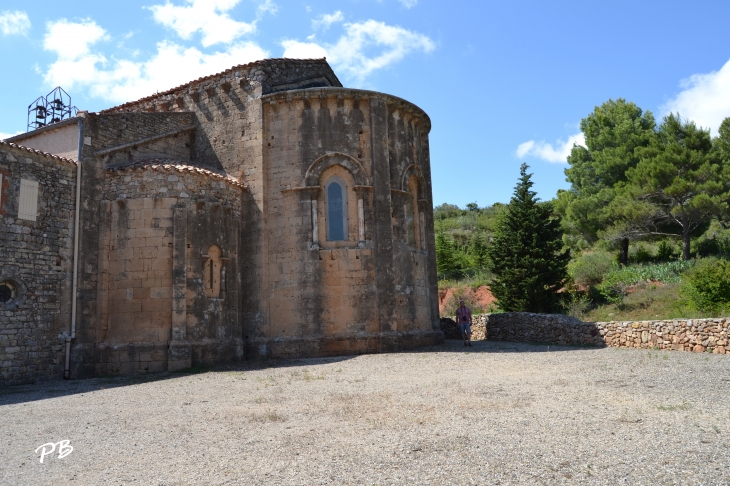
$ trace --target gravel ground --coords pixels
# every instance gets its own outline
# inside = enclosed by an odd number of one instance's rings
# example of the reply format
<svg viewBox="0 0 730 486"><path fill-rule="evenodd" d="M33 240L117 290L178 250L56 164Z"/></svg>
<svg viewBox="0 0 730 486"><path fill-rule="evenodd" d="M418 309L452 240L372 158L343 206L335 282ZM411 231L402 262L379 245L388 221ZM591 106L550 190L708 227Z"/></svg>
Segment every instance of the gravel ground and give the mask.
<svg viewBox="0 0 730 486"><path fill-rule="evenodd" d="M168 374L48 383L0 390L0 484L133 484L156 485L195 484L614 484L730 484L730 356L608 348L594 349L483 342L466 349L456 340L445 345L406 353L339 358L261 362L196 374ZM69 440L74 452L60 459L55 452L39 462L41 444Z"/></svg>

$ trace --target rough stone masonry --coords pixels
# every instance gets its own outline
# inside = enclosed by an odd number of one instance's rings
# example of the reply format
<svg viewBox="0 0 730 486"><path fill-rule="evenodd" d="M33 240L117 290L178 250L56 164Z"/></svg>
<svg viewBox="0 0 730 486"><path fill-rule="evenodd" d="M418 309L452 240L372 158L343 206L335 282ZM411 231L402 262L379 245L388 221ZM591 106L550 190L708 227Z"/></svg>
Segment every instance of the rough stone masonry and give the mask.
<svg viewBox="0 0 730 486"><path fill-rule="evenodd" d="M344 88L325 60L268 59L232 68L161 93L97 113L87 113L7 140L14 145L0 144L0 170L3 186L0 234L13 250L1 253L0 374L5 385L66 374L72 377L169 370L234 361L250 357L300 357L382 352L441 342L436 281L429 145L430 119L420 108L400 98L381 93Z"/></svg>
<svg viewBox="0 0 730 486"><path fill-rule="evenodd" d="M584 322L569 316L523 313L505 313L486 315L486 331L488 340L548 343L563 345L591 345L703 352L710 352L716 354L730 354L730 347L728 341L730 318L682 319L643 321Z"/></svg>

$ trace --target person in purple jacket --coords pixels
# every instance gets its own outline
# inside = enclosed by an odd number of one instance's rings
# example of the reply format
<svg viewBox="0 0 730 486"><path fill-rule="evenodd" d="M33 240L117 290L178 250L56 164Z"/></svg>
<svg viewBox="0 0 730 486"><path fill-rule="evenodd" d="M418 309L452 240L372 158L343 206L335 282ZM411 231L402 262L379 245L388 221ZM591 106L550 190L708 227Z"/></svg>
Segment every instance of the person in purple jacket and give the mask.
<svg viewBox="0 0 730 486"><path fill-rule="evenodd" d="M472 332L471 330L472 318L472 313L470 308L466 306L464 300L459 300L459 307L456 312L457 323L458 323L462 337L464 341L464 346L472 346L470 341Z"/></svg>

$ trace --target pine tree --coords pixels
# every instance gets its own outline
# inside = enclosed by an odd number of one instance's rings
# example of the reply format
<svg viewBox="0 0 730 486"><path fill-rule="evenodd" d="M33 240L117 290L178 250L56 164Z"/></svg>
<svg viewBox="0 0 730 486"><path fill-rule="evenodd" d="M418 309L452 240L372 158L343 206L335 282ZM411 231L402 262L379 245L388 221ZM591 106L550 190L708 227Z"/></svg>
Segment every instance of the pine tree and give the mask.
<svg viewBox="0 0 730 486"><path fill-rule="evenodd" d="M437 273L439 279L456 277L459 273L459 262L456 253L456 249L452 241L447 236L441 228L436 233L435 243L436 249Z"/></svg>
<svg viewBox="0 0 730 486"><path fill-rule="evenodd" d="M488 258L487 251L486 236L483 231L475 231L472 236L470 243L469 253L470 253L472 263L476 270L482 270L488 266Z"/></svg>
<svg viewBox="0 0 730 486"><path fill-rule="evenodd" d="M677 234L683 240L683 259L689 261L691 237L694 231L709 223L713 218L727 214L730 195L730 169L722 159L722 138L716 140L714 149L709 130L698 127L693 122L672 113L663 119L656 136L649 146L638 151L641 157L640 164L628 171L629 183L626 189L636 200L644 201L654 206L656 213L653 223L658 227L663 224L668 226L665 230L647 231L647 234ZM721 137L728 126L721 125Z"/></svg>
<svg viewBox="0 0 730 486"><path fill-rule="evenodd" d="M559 290L567 276L567 264L570 258L569 250L563 250L562 235L559 218L554 217L551 204L540 203L532 187L531 174L527 174L528 166L523 163L520 170L520 178L511 200L496 227L492 242L487 251L494 276L491 289L501 309L507 311L520 311L542 313L556 313L561 310Z"/></svg>

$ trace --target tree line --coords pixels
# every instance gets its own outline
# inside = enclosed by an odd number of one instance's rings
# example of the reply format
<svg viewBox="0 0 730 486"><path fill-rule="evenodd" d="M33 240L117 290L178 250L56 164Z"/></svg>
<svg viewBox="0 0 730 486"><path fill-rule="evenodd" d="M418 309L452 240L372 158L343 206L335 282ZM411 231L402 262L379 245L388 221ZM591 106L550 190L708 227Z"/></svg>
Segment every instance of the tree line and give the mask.
<svg viewBox="0 0 730 486"><path fill-rule="evenodd" d="M620 99L608 101L595 109L580 125L585 138L585 146L574 145L568 158L569 167L565 171L567 181L571 183L571 188L557 193L556 210L564 219L565 243L575 249L585 249L602 239L619 249L619 262L628 264L629 241L660 237L680 238L682 244L682 258L689 261L691 238L702 233L713 219L726 220L729 215L728 200L730 196L730 117L723 121L715 138L711 137L709 129L699 127L692 121L671 112L658 126L650 110L645 112L634 103Z"/></svg>
<svg viewBox="0 0 730 486"><path fill-rule="evenodd" d="M629 242L647 239L676 238L682 242L681 258L690 260L690 239L703 233L713 220L723 225L730 215L730 117L724 120L715 138L711 137L710 131L676 114L668 114L658 126L651 112L643 110L633 103L619 98L597 106L580 124L586 145L574 145L567 160L566 179L571 185L568 190L560 190L553 201L541 201L536 197L527 165L522 164L518 181L510 203L483 208L472 202L463 210L454 205L444 204L435 208L437 266L440 279L455 279L486 271L491 273L491 289L503 311L561 312L561 290L568 283L567 267L572 255L600 244L617 249L619 264L629 264ZM659 250L670 255L672 250L665 244Z"/></svg>

